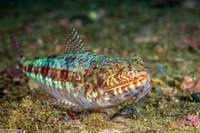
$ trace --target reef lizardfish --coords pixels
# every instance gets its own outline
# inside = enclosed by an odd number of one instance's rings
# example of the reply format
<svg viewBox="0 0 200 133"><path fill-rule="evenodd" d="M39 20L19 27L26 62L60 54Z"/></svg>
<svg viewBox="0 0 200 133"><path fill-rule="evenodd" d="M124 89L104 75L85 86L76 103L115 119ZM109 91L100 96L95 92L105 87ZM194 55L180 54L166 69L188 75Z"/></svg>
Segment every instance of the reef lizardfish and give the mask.
<svg viewBox="0 0 200 133"><path fill-rule="evenodd" d="M142 59L137 57L131 58L118 58L95 54L84 50L84 46L75 29L74 28L66 41L60 54L32 60L25 60L23 55L16 40L11 35L11 39L17 52L18 58L18 65L15 67L20 70L37 83L44 89L56 98L56 102L59 106L63 106L67 108L78 108L92 110L99 110L114 107L123 103L127 100L134 99L134 101L137 101L144 96L149 92L151 87L150 82L150 75L145 63Z"/></svg>

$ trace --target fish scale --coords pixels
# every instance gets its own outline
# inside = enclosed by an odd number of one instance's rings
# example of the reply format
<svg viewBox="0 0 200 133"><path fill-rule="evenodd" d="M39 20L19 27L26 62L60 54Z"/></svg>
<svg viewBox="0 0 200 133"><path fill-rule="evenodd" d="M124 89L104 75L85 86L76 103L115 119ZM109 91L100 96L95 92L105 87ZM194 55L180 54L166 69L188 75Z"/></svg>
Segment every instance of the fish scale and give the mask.
<svg viewBox="0 0 200 133"><path fill-rule="evenodd" d="M149 92L151 87L150 82L150 75L145 63L142 59L138 57L130 58L118 58L95 54L90 52L85 51L83 43L74 27L71 33L68 38L67 38L60 54L32 60L25 60L17 42L12 36L11 39L13 43L17 53L18 57L18 62L17 69L20 70L37 83L44 89L56 98L55 103L59 105L68 108L73 108L78 107L82 109L104 109L116 106L121 104L130 99L138 100Z"/></svg>

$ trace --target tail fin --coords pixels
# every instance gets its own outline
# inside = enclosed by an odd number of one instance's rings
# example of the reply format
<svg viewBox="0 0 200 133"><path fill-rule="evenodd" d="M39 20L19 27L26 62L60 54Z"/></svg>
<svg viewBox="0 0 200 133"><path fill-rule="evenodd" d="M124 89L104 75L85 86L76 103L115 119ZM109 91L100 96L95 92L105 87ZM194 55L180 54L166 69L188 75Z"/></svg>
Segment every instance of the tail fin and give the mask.
<svg viewBox="0 0 200 133"><path fill-rule="evenodd" d="M12 33L10 33L10 37L12 45L13 45L14 51L16 56L14 57L16 57L15 61L9 69L7 70L10 76L11 75L13 77L21 77L23 74L22 69L21 71L20 66L22 66L21 62L22 62L24 56L20 48L20 46L16 39L14 37Z"/></svg>
<svg viewBox="0 0 200 133"><path fill-rule="evenodd" d="M10 38L13 46L16 54L19 59L17 60L19 60L24 56L20 48L20 46L18 42L14 37L12 33L10 33Z"/></svg>

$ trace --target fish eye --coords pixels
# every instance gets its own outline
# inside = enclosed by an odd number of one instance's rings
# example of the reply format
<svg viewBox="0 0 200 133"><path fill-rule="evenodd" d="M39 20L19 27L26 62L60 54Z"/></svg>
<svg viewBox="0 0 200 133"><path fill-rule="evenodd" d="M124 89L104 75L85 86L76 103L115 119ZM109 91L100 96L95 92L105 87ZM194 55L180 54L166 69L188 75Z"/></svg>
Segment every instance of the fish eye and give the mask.
<svg viewBox="0 0 200 133"><path fill-rule="evenodd" d="M142 66L146 67L146 61L144 59L138 58L137 61L137 63L142 65Z"/></svg>
<svg viewBox="0 0 200 133"><path fill-rule="evenodd" d="M120 65L117 63L114 64L116 70L119 71L120 69Z"/></svg>
<svg viewBox="0 0 200 133"><path fill-rule="evenodd" d="M146 60L142 59L145 64L146 64Z"/></svg>
<svg viewBox="0 0 200 133"><path fill-rule="evenodd" d="M144 64L143 64L146 68L146 60L143 59Z"/></svg>
<svg viewBox="0 0 200 133"><path fill-rule="evenodd" d="M146 66L146 62L143 58L141 61L141 63L145 68Z"/></svg>

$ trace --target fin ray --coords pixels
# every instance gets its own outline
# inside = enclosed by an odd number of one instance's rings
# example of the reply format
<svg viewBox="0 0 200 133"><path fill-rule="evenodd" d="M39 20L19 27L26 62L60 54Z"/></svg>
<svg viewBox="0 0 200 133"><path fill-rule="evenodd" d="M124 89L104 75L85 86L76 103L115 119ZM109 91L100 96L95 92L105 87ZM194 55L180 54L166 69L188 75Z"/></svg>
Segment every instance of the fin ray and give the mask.
<svg viewBox="0 0 200 133"><path fill-rule="evenodd" d="M75 29L75 27L72 27L72 31L68 37L67 38L63 47L61 51L62 54L71 54L80 53L84 52L84 45L77 32Z"/></svg>
<svg viewBox="0 0 200 133"><path fill-rule="evenodd" d="M18 42L15 38L11 32L10 34L10 38L13 45L15 51L18 58L20 58L24 57L24 56L20 48L20 46Z"/></svg>
<svg viewBox="0 0 200 133"><path fill-rule="evenodd" d="M57 105L61 107L64 107L70 109L70 108L79 107L79 105L69 101L62 99L54 99L53 105Z"/></svg>
<svg viewBox="0 0 200 133"><path fill-rule="evenodd" d="M19 69L20 64L21 66L21 61L25 60L24 59L24 56L20 48L20 46L18 42L13 35L11 31L10 35L10 39L13 46L14 52L16 55L15 61L11 66L9 69L7 69L8 74L13 77L20 77L25 73L21 72L23 71Z"/></svg>

